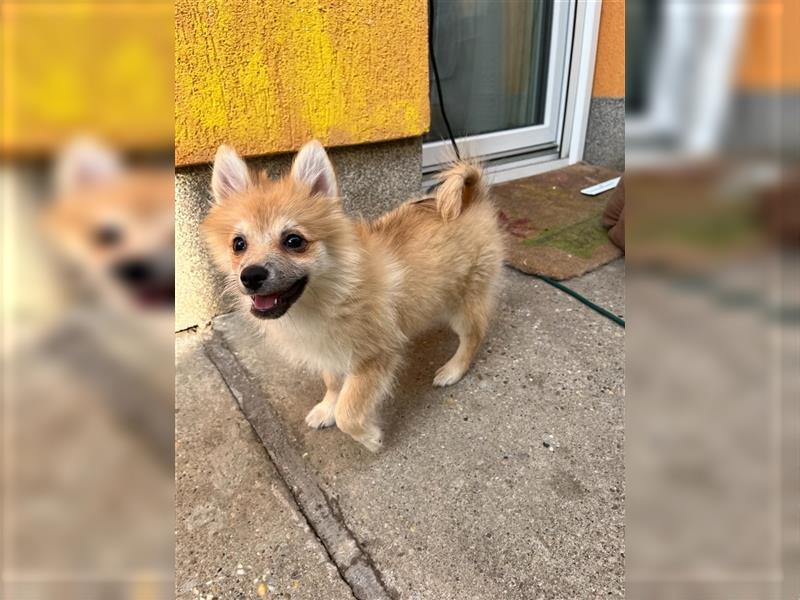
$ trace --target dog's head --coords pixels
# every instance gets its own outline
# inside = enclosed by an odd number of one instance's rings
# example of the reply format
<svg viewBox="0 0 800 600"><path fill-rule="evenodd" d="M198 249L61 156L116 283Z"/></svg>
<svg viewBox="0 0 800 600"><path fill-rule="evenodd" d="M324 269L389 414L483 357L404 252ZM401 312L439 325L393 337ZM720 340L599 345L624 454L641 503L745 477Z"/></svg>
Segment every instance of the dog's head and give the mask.
<svg viewBox="0 0 800 600"><path fill-rule="evenodd" d="M214 204L202 225L202 231L216 265L228 275L227 290L236 294L253 316L263 319L280 318L297 302L312 295L315 302L326 302L326 290L335 289L336 272L351 262L354 249L352 226L343 211L333 168L321 144L313 141L306 144L297 155L289 175L279 180L271 180L263 175L252 179L244 161L229 147L221 146L216 154L212 178Z"/></svg>
<svg viewBox="0 0 800 600"><path fill-rule="evenodd" d="M113 151L91 140L82 139L74 142L59 155L55 176L55 199L46 210L44 224L58 249L103 300L138 307L171 309L174 301L174 175L170 169L151 167L125 167Z"/></svg>

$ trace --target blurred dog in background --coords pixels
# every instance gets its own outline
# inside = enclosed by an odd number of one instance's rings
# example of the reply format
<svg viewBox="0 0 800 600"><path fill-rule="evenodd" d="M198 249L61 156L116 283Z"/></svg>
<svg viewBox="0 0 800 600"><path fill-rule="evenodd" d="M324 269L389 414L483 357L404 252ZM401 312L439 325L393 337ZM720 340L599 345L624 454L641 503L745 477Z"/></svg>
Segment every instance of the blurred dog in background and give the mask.
<svg viewBox="0 0 800 600"><path fill-rule="evenodd" d="M173 309L174 295L174 180L172 172L164 168L125 167L117 153L87 138L77 140L65 148L58 159L54 172L55 198L44 216L46 230L78 280L104 301L116 304L118 308Z"/></svg>

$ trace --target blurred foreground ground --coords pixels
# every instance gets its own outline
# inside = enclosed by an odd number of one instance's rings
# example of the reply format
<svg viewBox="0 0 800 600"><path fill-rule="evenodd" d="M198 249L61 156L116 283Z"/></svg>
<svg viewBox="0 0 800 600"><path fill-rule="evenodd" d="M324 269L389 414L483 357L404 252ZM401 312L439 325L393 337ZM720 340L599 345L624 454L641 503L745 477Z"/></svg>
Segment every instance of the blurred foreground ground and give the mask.
<svg viewBox="0 0 800 600"><path fill-rule="evenodd" d="M503 294L496 322L473 368L457 386L441 389L431 387L434 371L455 350L455 336L441 330L416 342L393 398L384 408L387 429L385 450L374 456L334 428L314 432L303 423L305 414L323 394L322 380L282 365L239 315L220 316L206 330L177 336L176 452L177 510L176 585L178 598L286 597L316 599L349 597L349 584L366 581L362 597L447 598L579 598L623 596L624 583L624 330L539 280L507 269ZM624 264L620 260L572 282L576 289L622 315L624 299ZM247 375L246 380L216 369L203 345L226 345Z"/></svg>

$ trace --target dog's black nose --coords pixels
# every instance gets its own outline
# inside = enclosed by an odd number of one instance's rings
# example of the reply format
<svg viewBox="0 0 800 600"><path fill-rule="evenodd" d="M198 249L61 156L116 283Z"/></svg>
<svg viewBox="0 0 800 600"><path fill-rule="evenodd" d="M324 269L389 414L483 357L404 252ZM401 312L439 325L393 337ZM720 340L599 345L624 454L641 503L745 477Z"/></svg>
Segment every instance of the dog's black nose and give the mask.
<svg viewBox="0 0 800 600"><path fill-rule="evenodd" d="M113 268L113 274L121 281L127 284L139 284L144 283L151 279L154 272L152 265L147 261L140 259L128 259L115 264Z"/></svg>
<svg viewBox="0 0 800 600"><path fill-rule="evenodd" d="M240 275L240 279L243 285L248 289L255 292L268 277L268 272L263 266L252 265L245 268Z"/></svg>

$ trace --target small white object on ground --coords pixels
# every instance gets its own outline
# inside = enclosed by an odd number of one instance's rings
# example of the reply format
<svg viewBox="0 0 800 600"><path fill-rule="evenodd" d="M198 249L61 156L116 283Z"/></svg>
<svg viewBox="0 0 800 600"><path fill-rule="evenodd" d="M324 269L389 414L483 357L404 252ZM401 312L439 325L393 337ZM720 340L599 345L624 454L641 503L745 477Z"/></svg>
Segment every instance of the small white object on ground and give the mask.
<svg viewBox="0 0 800 600"><path fill-rule="evenodd" d="M616 187L620 180L620 176L612 179L599 183L583 189L581 191L582 194L591 196L595 196L612 189Z"/></svg>

